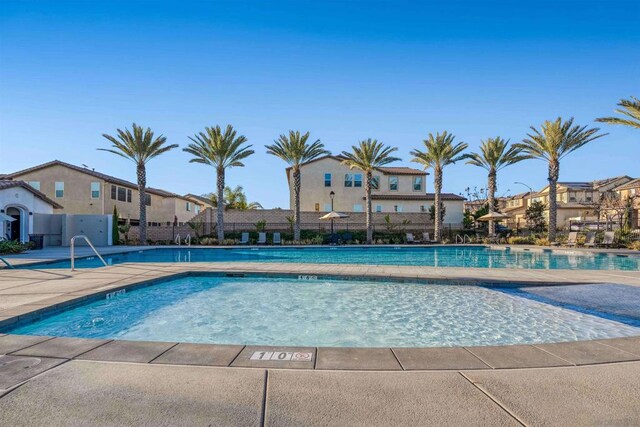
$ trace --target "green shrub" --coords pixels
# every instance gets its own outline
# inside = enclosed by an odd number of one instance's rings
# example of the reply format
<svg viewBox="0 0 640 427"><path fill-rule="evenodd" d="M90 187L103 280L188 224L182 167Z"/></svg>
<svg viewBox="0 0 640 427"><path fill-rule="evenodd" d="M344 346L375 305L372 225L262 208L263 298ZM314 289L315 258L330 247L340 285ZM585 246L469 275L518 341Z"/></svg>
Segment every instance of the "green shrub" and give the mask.
<svg viewBox="0 0 640 427"><path fill-rule="evenodd" d="M525 237L513 236L508 239L508 243L512 245L527 244L532 244L535 242L533 237L529 236L530 237Z"/></svg>
<svg viewBox="0 0 640 427"><path fill-rule="evenodd" d="M23 243L16 241L0 241L0 255L12 254L16 254L21 253L29 249L31 249L33 245L30 243Z"/></svg>

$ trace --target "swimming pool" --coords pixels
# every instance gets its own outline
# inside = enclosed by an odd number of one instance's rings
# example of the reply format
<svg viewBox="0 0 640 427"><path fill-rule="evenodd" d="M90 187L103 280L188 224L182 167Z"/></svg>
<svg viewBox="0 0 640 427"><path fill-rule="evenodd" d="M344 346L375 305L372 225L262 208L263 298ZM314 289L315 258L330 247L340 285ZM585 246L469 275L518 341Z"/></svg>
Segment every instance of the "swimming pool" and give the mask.
<svg viewBox="0 0 640 427"><path fill-rule="evenodd" d="M640 321L623 321L607 316L546 303L534 298L523 297L524 289L425 283L406 283L354 280L303 280L287 278L198 276L186 276L95 301L9 331L20 334L200 343L308 346L399 347L460 346L539 343L609 338L640 335Z"/></svg>
<svg viewBox="0 0 640 427"><path fill-rule="evenodd" d="M415 247L400 246L392 247L294 247L228 248L190 248L180 249L170 248L152 249L103 256L109 265L131 262L249 262L274 263L318 263L425 266L444 267L550 269L623 270L640 270L640 256L633 256L598 253L540 250L514 250L494 249L482 246L449 246ZM77 260L76 267L81 268L98 267L102 265L97 257L90 257ZM23 268L71 268L68 260L53 263L32 265Z"/></svg>

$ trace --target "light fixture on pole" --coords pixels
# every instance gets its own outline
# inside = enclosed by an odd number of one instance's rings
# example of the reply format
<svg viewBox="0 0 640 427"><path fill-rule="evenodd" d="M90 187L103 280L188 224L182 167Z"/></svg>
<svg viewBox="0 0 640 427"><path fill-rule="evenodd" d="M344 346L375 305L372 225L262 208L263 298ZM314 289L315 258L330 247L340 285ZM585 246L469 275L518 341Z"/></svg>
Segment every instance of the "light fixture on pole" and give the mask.
<svg viewBox="0 0 640 427"><path fill-rule="evenodd" d="M335 211L334 210L334 202L335 192L333 191L332 190L329 194L331 201L331 212ZM331 240L333 243L334 229L334 220L332 217L331 222Z"/></svg>

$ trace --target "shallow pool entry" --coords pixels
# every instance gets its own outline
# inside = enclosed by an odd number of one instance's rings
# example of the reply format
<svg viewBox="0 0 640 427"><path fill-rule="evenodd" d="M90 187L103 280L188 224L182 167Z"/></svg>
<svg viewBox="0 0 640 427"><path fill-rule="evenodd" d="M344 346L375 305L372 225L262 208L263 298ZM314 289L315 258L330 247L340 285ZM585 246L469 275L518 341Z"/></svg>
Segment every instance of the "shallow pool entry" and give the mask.
<svg viewBox="0 0 640 427"><path fill-rule="evenodd" d="M583 313L574 306L569 308L518 295L522 292L517 289L459 285L330 280L309 276L299 279L251 277L189 276L130 291L113 293L102 299L14 329L10 333L74 337L202 343L297 346L406 347L460 346L538 343L598 339L640 335L640 322L615 319L592 310Z"/></svg>

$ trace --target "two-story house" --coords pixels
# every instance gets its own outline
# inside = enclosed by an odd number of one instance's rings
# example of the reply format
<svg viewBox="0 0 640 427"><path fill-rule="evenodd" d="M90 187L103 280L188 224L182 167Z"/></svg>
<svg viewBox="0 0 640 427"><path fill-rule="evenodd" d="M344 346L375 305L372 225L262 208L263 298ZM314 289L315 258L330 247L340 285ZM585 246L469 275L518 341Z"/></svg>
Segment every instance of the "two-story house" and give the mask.
<svg viewBox="0 0 640 427"><path fill-rule="evenodd" d="M301 211L327 212L333 210L347 213L365 211L364 188L365 175L361 170L351 169L342 163L344 159L340 156L329 155L301 164L301 181L302 191L300 197ZM407 167L380 167L373 173L372 204L373 211L379 213L412 213L427 212L434 203L434 194L426 192L426 179L428 174L424 171ZM442 193L442 199L446 210L445 223L462 223L464 197L449 193ZM294 209L293 190L291 168L286 169L290 192L290 207Z"/></svg>
<svg viewBox="0 0 640 427"><path fill-rule="evenodd" d="M633 228L640 228L640 178L632 180L613 189L618 199L624 202L627 200L631 201L630 223Z"/></svg>
<svg viewBox="0 0 640 427"><path fill-rule="evenodd" d="M621 176L586 182L558 182L556 198L557 202L557 223L558 227L567 227L571 219L592 220L597 219L596 209L602 195L612 192L616 188L632 180L630 176ZM539 201L544 203L548 206L545 214L548 219L549 186L547 186L532 196L532 201Z"/></svg>
<svg viewBox="0 0 640 427"><path fill-rule="evenodd" d="M6 175L7 178L24 181L64 207L57 213L82 214L111 214L115 205L121 219L130 221L133 226L139 222L139 193L136 184L131 182L86 168L55 160L50 162ZM176 217L179 224L188 221L200 212L203 205L192 198L188 198L167 191L154 188L146 188L147 220L150 225L164 225L172 223Z"/></svg>

